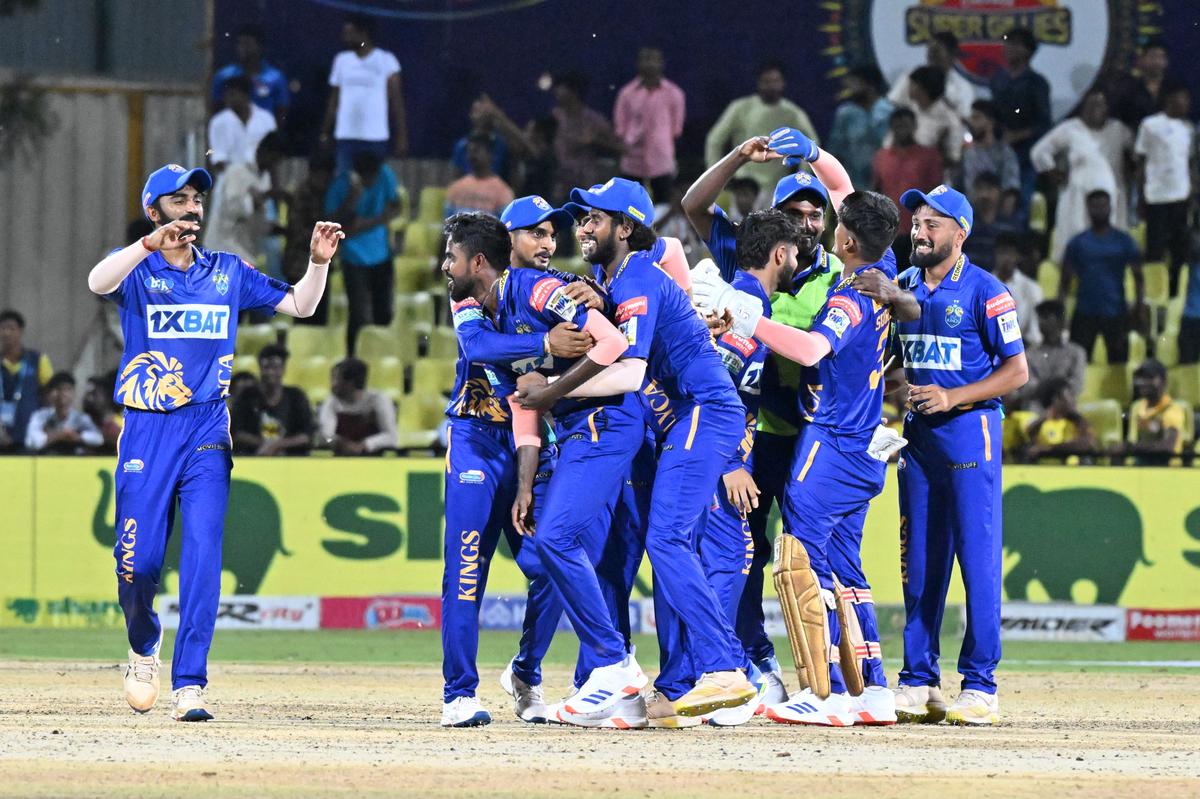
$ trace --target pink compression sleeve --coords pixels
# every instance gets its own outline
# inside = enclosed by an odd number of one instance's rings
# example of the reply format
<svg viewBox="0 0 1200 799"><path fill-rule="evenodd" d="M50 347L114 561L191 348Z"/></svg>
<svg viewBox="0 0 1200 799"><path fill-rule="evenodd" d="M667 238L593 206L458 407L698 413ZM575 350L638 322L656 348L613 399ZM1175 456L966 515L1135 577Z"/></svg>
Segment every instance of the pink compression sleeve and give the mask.
<svg viewBox="0 0 1200 799"><path fill-rule="evenodd" d="M538 411L522 407L515 399L515 395L508 397L512 418L512 427L517 448L527 446L541 447L541 439L538 428L540 415Z"/></svg>
<svg viewBox="0 0 1200 799"><path fill-rule="evenodd" d="M764 344L773 352L777 353L790 360L809 366L814 365L832 350L830 343L823 335L793 328L764 318L759 320L755 330L755 337Z"/></svg>
<svg viewBox="0 0 1200 799"><path fill-rule="evenodd" d="M589 309L584 331L590 334L596 343L586 354L589 359L602 366L607 366L615 362L625 351L629 345L627 340L611 322L595 309Z"/></svg>
<svg viewBox="0 0 1200 799"><path fill-rule="evenodd" d="M847 195L855 191L852 180L843 166L837 158L822 148L818 160L810 163L813 172L826 188L829 194L832 210L836 212Z"/></svg>
<svg viewBox="0 0 1200 799"><path fill-rule="evenodd" d="M678 238L664 237L665 251L659 264L685 292L691 292L690 270L682 243Z"/></svg>

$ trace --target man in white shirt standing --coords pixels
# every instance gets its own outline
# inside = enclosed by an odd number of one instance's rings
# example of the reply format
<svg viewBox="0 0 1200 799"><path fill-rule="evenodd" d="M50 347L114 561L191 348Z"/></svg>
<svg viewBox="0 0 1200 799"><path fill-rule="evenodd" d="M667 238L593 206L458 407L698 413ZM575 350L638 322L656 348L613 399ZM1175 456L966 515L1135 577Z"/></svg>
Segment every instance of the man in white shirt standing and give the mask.
<svg viewBox="0 0 1200 799"><path fill-rule="evenodd" d="M355 153L366 150L377 154L381 160L388 158L389 120L391 124L392 155L400 159L408 153L408 137L399 63L395 55L374 45L374 22L368 17L354 16L347 19L340 38L347 49L335 56L329 79L331 90L321 138L323 144L335 140L336 170L340 172L350 168Z"/></svg>
<svg viewBox="0 0 1200 799"><path fill-rule="evenodd" d="M209 220L204 233L204 245L207 249L237 253L248 259L256 260L264 251L264 237L268 236L277 223L269 212L268 201L279 193L272 191L272 171L284 156L283 140L279 133L271 132L260 141L254 161L249 163L234 163L228 166L215 186L209 206Z"/></svg>
<svg viewBox="0 0 1200 799"><path fill-rule="evenodd" d="M277 128L276 120L271 113L253 104L251 99L253 89L250 79L243 74L225 80L222 91L225 108L213 116L208 125L208 137L210 169L215 177L228 166L234 163L254 164L257 145L263 137Z"/></svg>
<svg viewBox="0 0 1200 799"><path fill-rule="evenodd" d="M1146 262L1158 262L1170 254L1170 293L1175 295L1178 284L1179 271L1187 259L1189 246L1188 207L1192 191L1192 175L1195 135L1195 128L1189 118L1191 96L1188 87L1177 85L1164 90L1162 100L1163 110L1144 119L1138 129L1134 149L1137 156L1141 190L1141 209L1146 222Z"/></svg>
<svg viewBox="0 0 1200 799"><path fill-rule="evenodd" d="M933 35L928 44L926 65L935 68L945 76L944 97L946 103L960 119L965 120L970 116L975 96L975 90L969 81L958 72L955 65L959 54L959 45L957 37L949 31L942 31ZM888 94L888 100L895 105L910 105L910 73L906 73L897 79Z"/></svg>

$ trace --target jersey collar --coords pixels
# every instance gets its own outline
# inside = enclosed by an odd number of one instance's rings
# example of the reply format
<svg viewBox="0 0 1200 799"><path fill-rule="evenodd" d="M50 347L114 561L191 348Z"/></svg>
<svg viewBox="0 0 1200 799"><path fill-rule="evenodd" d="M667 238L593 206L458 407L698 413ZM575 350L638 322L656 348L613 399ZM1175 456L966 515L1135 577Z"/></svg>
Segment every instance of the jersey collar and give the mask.
<svg viewBox="0 0 1200 799"><path fill-rule="evenodd" d="M161 251L155 251L148 256L148 265L151 271L173 271L185 274L199 268L207 268L211 266L211 260L206 252L192 244L193 264L188 270L182 270L166 261Z"/></svg>
<svg viewBox="0 0 1200 799"><path fill-rule="evenodd" d="M933 291L943 290L952 291L957 291L962 285L966 268L969 264L965 254L960 254L959 259L947 275ZM926 293L931 293L926 284L924 278L925 270L922 268L919 273L918 286L926 291Z"/></svg>
<svg viewBox="0 0 1200 799"><path fill-rule="evenodd" d="M796 271L792 279L792 294L796 293L809 277L816 274L828 273L831 269L829 254L822 245L818 244L814 257L813 262L804 268Z"/></svg>

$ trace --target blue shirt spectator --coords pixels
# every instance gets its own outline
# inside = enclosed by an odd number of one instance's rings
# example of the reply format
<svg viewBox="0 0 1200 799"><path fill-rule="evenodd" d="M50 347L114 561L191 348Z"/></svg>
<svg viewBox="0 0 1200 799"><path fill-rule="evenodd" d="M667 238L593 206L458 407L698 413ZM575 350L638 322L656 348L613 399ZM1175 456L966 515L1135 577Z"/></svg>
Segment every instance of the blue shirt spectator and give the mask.
<svg viewBox="0 0 1200 799"><path fill-rule="evenodd" d="M874 185L872 163L875 153L880 149L889 129L890 116L893 109L892 103L882 95L884 84L881 72L874 64L851 68L844 79L844 89L848 99L837 106L829 141L829 150L836 153L852 179L853 185L865 188Z"/></svg>
<svg viewBox="0 0 1200 799"><path fill-rule="evenodd" d="M491 164L491 169L494 174L504 177L508 175L508 145L503 137L484 130L481 134L488 136L490 142ZM473 172L467 150L469 141L475 133L472 133L462 137L455 143L451 157L451 161L454 167L464 174Z"/></svg>
<svg viewBox="0 0 1200 799"><path fill-rule="evenodd" d="M325 213L336 218L350 212L355 219L348 227L348 236L341 246L341 257L344 262L356 266L375 266L389 260L391 254L386 223L383 219L391 206L399 206L398 180L387 164L375 158L376 169L368 170L364 158L356 158L354 168L340 173L329 187L325 197ZM362 222L374 222L377 218L381 220L374 224L363 225Z"/></svg>
<svg viewBox="0 0 1200 799"><path fill-rule="evenodd" d="M237 60L217 70L214 75L212 86L212 102L215 109L223 106L223 89L225 82L231 78L244 75L249 77L253 88L251 99L254 104L274 115L277 125L281 126L291 99L287 78L280 70L266 62L262 57L263 41L263 29L256 25L247 25L240 30L237 37Z"/></svg>
<svg viewBox="0 0 1200 799"><path fill-rule="evenodd" d="M1140 251L1130 235L1116 228L1110 228L1102 234L1090 229L1078 234L1068 243L1063 262L1078 279L1076 312L1089 316L1110 317L1123 316L1127 310L1124 285L1125 273L1130 266L1140 261Z"/></svg>

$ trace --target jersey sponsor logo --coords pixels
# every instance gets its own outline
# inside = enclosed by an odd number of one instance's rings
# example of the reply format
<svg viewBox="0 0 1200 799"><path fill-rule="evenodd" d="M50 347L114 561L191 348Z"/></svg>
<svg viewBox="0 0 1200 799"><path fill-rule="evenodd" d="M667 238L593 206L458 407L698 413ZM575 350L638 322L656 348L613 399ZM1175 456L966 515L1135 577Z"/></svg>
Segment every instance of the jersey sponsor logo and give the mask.
<svg viewBox="0 0 1200 799"><path fill-rule="evenodd" d="M627 300L617 306L615 318L618 323L624 322L635 316L645 316L648 312L648 296L640 296Z"/></svg>
<svg viewBox="0 0 1200 799"><path fill-rule="evenodd" d="M576 303L565 293L565 287L560 286L559 288L555 289L546 302L546 311L553 314L566 321L573 321L578 313L578 308Z"/></svg>
<svg viewBox="0 0 1200 799"><path fill-rule="evenodd" d="M832 308L839 308L845 311L849 316L852 322L852 325L856 325L861 321L862 315L861 309L853 299L844 295L836 295L828 300L828 305Z"/></svg>
<svg viewBox="0 0 1200 799"><path fill-rule="evenodd" d="M637 219L640 222L645 222L645 214L632 205L628 205L625 212Z"/></svg>
<svg viewBox="0 0 1200 799"><path fill-rule="evenodd" d="M556 279L548 277L540 279L533 287L530 297L530 305L539 311L544 310L547 302L556 289L561 287L562 283Z"/></svg>
<svg viewBox="0 0 1200 799"><path fill-rule="evenodd" d="M952 328L956 328L960 325L964 315L964 310L957 299L952 304L947 307L945 311L945 321L948 327Z"/></svg>
<svg viewBox="0 0 1200 799"><path fill-rule="evenodd" d="M181 304L177 305L146 305L146 314L149 339L227 339L230 310L229 306L201 304Z"/></svg>
<svg viewBox="0 0 1200 799"><path fill-rule="evenodd" d="M986 305L986 314L988 318L994 318L1010 311L1014 311L1016 307L1015 301L1008 292L1004 292L987 300Z"/></svg>
<svg viewBox="0 0 1200 799"><path fill-rule="evenodd" d="M469 484L482 484L485 480L485 476L483 471L475 469L471 469L459 473L459 479L460 483Z"/></svg>
<svg viewBox="0 0 1200 799"><path fill-rule="evenodd" d="M754 353L758 345L753 339L748 339L730 331L721 336L720 341L739 352L744 356L748 357Z"/></svg>
<svg viewBox="0 0 1200 799"><path fill-rule="evenodd" d="M1021 338L1021 333L1015 309L999 316L998 322L1000 329L1002 339L1004 343L1011 343Z"/></svg>
<svg viewBox="0 0 1200 799"><path fill-rule="evenodd" d="M961 371L961 340L955 337L948 337L923 334L900 334L903 349L904 367L940 371Z"/></svg>
<svg viewBox="0 0 1200 799"><path fill-rule="evenodd" d="M129 459L124 463L122 468L125 473L141 473L144 469L144 462L140 459Z"/></svg>
<svg viewBox="0 0 1200 799"><path fill-rule="evenodd" d="M131 359L122 372L118 381L117 396L123 405L140 409L162 411L180 407L190 401L193 391L185 384L183 365L178 359L156 350L142 353Z"/></svg>
<svg viewBox="0 0 1200 799"><path fill-rule="evenodd" d="M638 321L636 317L632 317L620 323L618 327L620 331L625 337L630 346L634 346L637 342L637 323Z"/></svg>
<svg viewBox="0 0 1200 799"><path fill-rule="evenodd" d="M745 366L745 361L736 352L722 348L719 353L723 363L732 376L736 378Z"/></svg>
<svg viewBox="0 0 1200 799"><path fill-rule="evenodd" d="M148 291L154 293L161 293L170 292L174 287L174 281L169 278L157 278L149 275L143 282Z"/></svg>
<svg viewBox="0 0 1200 799"><path fill-rule="evenodd" d="M222 296L228 293L230 285L230 279L228 274L219 270L213 274L212 279L217 292Z"/></svg>
<svg viewBox="0 0 1200 799"><path fill-rule="evenodd" d="M481 306L473 299L469 299L461 302L452 304L452 322L453 326L457 331L458 327L466 322L485 319Z"/></svg>
<svg viewBox="0 0 1200 799"><path fill-rule="evenodd" d="M523 375L542 368L552 368L554 363L553 356L546 355L517 360L511 363L511 370L518 375ZM489 376L489 380L493 386L497 386L499 382L494 372L485 368Z"/></svg>
<svg viewBox="0 0 1200 799"><path fill-rule="evenodd" d="M845 311L840 308L833 308L828 310L824 319L822 325L832 330L839 339L843 336L846 331L852 326L852 322L851 318Z"/></svg>
<svg viewBox="0 0 1200 799"><path fill-rule="evenodd" d="M966 263L965 256L960 255L960 256L950 276L951 281L958 282L960 279Z"/></svg>

